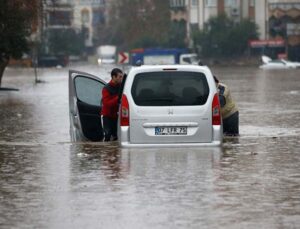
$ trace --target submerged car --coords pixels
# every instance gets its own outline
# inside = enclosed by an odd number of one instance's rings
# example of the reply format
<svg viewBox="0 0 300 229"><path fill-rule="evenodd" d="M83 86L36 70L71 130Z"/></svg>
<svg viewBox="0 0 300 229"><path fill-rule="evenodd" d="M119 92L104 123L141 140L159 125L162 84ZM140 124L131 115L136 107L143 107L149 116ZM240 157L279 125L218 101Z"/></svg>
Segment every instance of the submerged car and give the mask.
<svg viewBox="0 0 300 229"><path fill-rule="evenodd" d="M127 77L123 79L118 125L118 137L120 145L124 147L167 146L216 146L221 144L223 136L222 131L222 124L219 101L216 86L211 71L206 66L182 65L157 65L134 67L130 70ZM101 141L103 136L100 113L101 107L101 91L106 83L99 78L83 72L70 71L69 76L70 110L70 133L73 141L84 140Z"/></svg>
<svg viewBox="0 0 300 229"><path fill-rule="evenodd" d="M273 60L267 56L262 56L262 58L263 64L259 67L262 69L287 69L296 68L300 67L300 63L298 62L293 62L282 59Z"/></svg>
<svg viewBox="0 0 300 229"><path fill-rule="evenodd" d="M221 144L222 138L222 127L219 102L216 86L212 74L208 68L204 67L189 65L154 65L152 66L142 66L133 68L129 73L124 84L120 108L119 129L119 141L122 146L150 146L165 145L169 146L184 145L217 145Z"/></svg>

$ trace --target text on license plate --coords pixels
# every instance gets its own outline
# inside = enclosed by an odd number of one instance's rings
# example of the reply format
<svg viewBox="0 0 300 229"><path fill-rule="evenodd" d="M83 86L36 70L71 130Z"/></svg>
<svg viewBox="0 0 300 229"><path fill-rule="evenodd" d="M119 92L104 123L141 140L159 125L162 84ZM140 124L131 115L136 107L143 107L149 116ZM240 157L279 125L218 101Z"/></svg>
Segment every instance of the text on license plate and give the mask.
<svg viewBox="0 0 300 229"><path fill-rule="evenodd" d="M155 135L187 135L187 127L155 127Z"/></svg>

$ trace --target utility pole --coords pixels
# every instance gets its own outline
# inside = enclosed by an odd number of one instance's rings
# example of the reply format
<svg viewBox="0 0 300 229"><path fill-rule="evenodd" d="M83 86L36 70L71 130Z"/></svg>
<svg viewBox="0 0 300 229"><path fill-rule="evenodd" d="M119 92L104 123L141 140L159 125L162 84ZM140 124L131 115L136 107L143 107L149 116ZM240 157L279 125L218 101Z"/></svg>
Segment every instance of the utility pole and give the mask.
<svg viewBox="0 0 300 229"><path fill-rule="evenodd" d="M187 0L186 11L186 30L187 34L186 35L187 44L188 48L192 48L191 35L190 19L191 4L191 0Z"/></svg>
<svg viewBox="0 0 300 229"><path fill-rule="evenodd" d="M265 39L269 39L269 9L268 0L265 0L264 2L265 16L265 20L264 18L265 24Z"/></svg>
<svg viewBox="0 0 300 229"><path fill-rule="evenodd" d="M37 0L38 4L37 5L37 28L38 26L34 40L33 57L33 65L34 69L35 81L36 84L41 82L42 81L38 79L38 65L39 51L39 47L37 46L41 45L41 43L43 39L43 35L44 29L43 25L44 9L44 0L40 1Z"/></svg>

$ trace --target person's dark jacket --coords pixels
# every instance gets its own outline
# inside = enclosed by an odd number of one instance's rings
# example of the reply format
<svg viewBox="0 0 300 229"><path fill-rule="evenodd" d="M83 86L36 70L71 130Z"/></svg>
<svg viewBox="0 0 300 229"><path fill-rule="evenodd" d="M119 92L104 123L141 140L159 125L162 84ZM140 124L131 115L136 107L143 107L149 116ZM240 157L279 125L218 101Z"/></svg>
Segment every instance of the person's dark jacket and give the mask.
<svg viewBox="0 0 300 229"><path fill-rule="evenodd" d="M102 90L102 108L101 113L103 116L115 119L117 119L118 115L118 101L120 86L119 84L114 84L111 80Z"/></svg>

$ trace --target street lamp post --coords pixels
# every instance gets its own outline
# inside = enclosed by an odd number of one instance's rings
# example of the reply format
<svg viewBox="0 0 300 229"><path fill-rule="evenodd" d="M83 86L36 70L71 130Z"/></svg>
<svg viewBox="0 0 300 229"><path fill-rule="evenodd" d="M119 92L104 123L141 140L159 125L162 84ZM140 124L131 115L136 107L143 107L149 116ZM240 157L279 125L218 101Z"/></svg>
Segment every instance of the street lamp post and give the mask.
<svg viewBox="0 0 300 229"><path fill-rule="evenodd" d="M191 35L190 19L191 3L191 1L189 0L187 0L186 11L186 36L187 44L188 48L192 48Z"/></svg>

